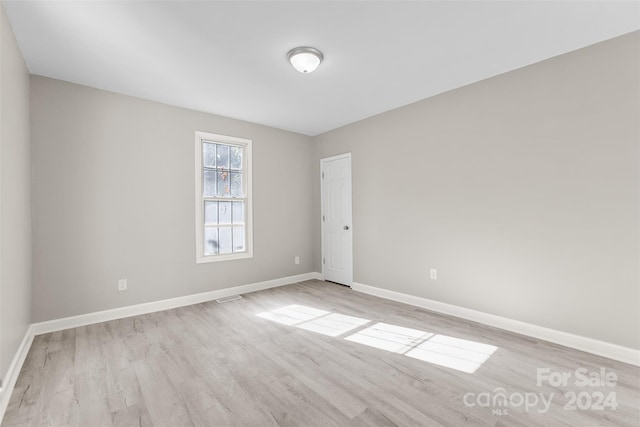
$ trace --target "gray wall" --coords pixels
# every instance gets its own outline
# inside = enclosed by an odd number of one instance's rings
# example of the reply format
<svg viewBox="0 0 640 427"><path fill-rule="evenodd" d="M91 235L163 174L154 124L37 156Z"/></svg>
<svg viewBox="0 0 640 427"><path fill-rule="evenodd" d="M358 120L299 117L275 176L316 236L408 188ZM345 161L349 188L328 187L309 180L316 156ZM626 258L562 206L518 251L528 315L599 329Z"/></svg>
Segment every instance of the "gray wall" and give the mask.
<svg viewBox="0 0 640 427"><path fill-rule="evenodd" d="M29 114L29 75L5 14L4 7L0 4L0 259L0 378L2 382L30 323L31 261L31 222L30 177Z"/></svg>
<svg viewBox="0 0 640 427"><path fill-rule="evenodd" d="M33 160L34 239L33 246L33 321L40 321L235 286L313 271L312 212L311 142L309 137L249 123L183 109L41 77L31 76L31 121ZM194 130L253 139L254 257L250 259L195 265L194 186ZM117 280L127 277L129 291L117 292ZM301 263L294 266L295 255L300 255Z"/></svg>
<svg viewBox="0 0 640 427"><path fill-rule="evenodd" d="M637 32L499 76L334 130L314 138L314 177L318 174L319 158L349 151L353 153L353 190L354 280L360 283L419 296L635 348L640 348L639 205L640 77L639 36ZM314 188L315 268L320 272L319 181ZM438 268L438 281L429 280L429 268Z"/></svg>

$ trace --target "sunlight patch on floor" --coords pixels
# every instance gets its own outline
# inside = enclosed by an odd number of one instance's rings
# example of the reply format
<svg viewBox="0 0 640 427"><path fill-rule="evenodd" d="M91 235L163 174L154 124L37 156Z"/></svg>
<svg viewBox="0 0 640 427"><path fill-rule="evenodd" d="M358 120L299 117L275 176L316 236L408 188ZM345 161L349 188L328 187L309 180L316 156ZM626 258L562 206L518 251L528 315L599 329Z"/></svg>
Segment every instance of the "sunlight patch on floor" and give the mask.
<svg viewBox="0 0 640 427"><path fill-rule="evenodd" d="M301 324L296 326L303 329L334 337L341 335L354 329L370 322L369 320L356 317L332 313Z"/></svg>
<svg viewBox="0 0 640 427"><path fill-rule="evenodd" d="M279 323L292 326L322 316L329 314L330 312L317 309L305 306L297 305L290 305L285 307L280 308L270 311L258 314L257 316Z"/></svg>
<svg viewBox="0 0 640 427"><path fill-rule="evenodd" d="M294 326L306 330L315 332L334 337L344 334L358 327L370 322L370 320L366 319L334 313L300 305L291 305L266 312L257 314L259 317L289 326Z"/></svg>
<svg viewBox="0 0 640 427"><path fill-rule="evenodd" d="M385 323L378 323L345 338L346 340L363 344L380 349L397 353L403 354L430 337L434 335L420 330L407 328Z"/></svg>
<svg viewBox="0 0 640 427"><path fill-rule="evenodd" d="M415 348L405 353L406 356L469 373L473 373L497 350L496 346L460 339L438 334L430 338Z"/></svg>
<svg viewBox="0 0 640 427"><path fill-rule="evenodd" d="M497 350L496 346L400 326L381 322L364 328L371 320L331 312L301 305L291 305L257 314L257 316L268 320L333 337L338 337L359 328L361 329L343 338L344 340L403 355L426 362L468 373L474 373Z"/></svg>

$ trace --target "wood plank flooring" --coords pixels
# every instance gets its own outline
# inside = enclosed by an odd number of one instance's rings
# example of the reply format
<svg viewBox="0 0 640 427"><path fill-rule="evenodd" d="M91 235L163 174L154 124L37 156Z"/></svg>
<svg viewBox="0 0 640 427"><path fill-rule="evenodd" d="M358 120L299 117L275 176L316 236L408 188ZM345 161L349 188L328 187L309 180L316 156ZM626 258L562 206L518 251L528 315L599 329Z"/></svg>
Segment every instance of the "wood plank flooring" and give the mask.
<svg viewBox="0 0 640 427"><path fill-rule="evenodd" d="M640 426L640 368L485 326L351 291L347 287L316 281L310 281L244 295L242 299L225 303L206 303L37 336L31 347L1 426L353 426L479 425L584 426L595 425ZM576 384L576 368L588 373L615 373L615 385L587 387ZM572 375L566 384L537 383L537 368L549 368L549 373ZM601 397L614 393L617 408L590 409ZM578 396L575 410L571 409L571 392ZM540 399L551 399L547 411Z"/></svg>

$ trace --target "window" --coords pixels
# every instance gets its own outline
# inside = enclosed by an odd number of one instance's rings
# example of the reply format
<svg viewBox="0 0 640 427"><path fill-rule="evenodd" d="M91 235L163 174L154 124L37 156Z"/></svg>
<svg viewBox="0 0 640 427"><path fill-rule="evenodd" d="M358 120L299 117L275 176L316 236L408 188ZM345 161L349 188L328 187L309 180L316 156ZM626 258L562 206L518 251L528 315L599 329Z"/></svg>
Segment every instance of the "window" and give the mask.
<svg viewBox="0 0 640 427"><path fill-rule="evenodd" d="M201 132L196 133L196 263L248 258L252 257L252 217L251 194L251 140Z"/></svg>

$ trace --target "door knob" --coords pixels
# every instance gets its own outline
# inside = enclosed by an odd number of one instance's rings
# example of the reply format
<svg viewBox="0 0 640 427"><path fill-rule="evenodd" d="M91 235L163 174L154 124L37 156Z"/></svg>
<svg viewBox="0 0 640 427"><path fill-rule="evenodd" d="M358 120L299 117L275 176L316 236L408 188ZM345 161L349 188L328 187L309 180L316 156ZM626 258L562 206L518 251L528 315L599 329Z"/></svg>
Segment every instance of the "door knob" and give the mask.
<svg viewBox="0 0 640 427"><path fill-rule="evenodd" d="M349 226L346 225L342 228L345 230L349 230Z"/></svg>

